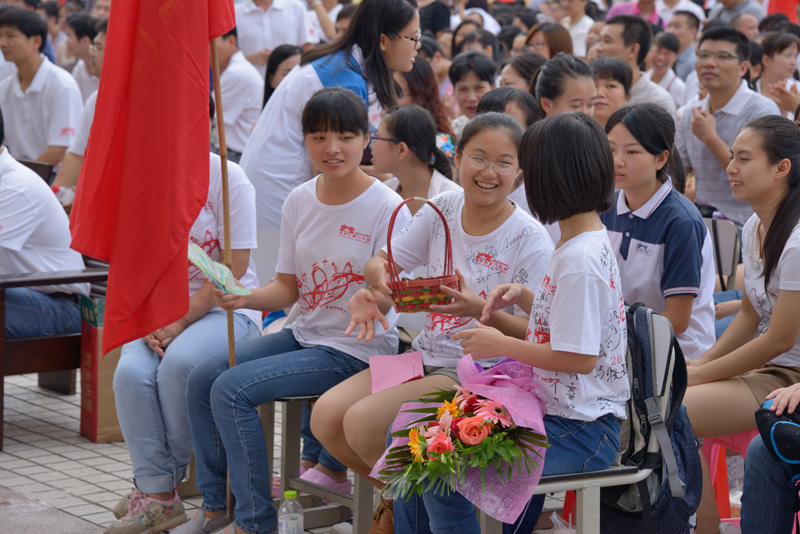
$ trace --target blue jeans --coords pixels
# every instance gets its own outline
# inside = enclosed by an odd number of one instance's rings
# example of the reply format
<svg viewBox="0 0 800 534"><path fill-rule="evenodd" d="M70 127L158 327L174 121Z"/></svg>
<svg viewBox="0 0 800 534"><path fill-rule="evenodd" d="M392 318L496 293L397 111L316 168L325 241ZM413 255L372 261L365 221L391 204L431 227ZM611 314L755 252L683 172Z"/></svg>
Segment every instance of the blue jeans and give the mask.
<svg viewBox="0 0 800 534"><path fill-rule="evenodd" d="M616 458L619 448L619 422L611 415L606 415L593 422L586 422L551 416L545 416L544 421L550 447L546 450L542 476L603 470L608 467ZM394 506L394 534L430 533L441 534L480 534L478 519L473 504L455 491L448 496L437 495L430 491L424 491L421 498L414 495L407 502L405 498L396 498ZM502 525L504 534L532 532L544 505L545 495L534 495L523 513L515 523Z"/></svg>
<svg viewBox="0 0 800 534"><path fill-rule="evenodd" d="M186 407L186 384L191 370L207 357L209 349L215 352L225 350L227 346L227 321L225 311L211 311L192 324L170 344L161 359L142 339L124 345L113 381L118 419L129 451L133 467L134 483L139 490L146 493L170 492L184 478L192 453L192 439ZM258 337L260 332L258 327L243 315L234 313L235 339L242 340Z"/></svg>
<svg viewBox="0 0 800 534"><path fill-rule="evenodd" d="M714 293L713 298L715 305L724 302L735 300L741 300L743 295L743 291L734 289L722 292ZM715 321L715 335L716 339L719 339L732 321L736 314L726 317Z"/></svg>
<svg viewBox="0 0 800 534"><path fill-rule="evenodd" d="M277 511L273 508L271 470L267 462L267 450L261 423L256 408L284 396L320 395L337 384L368 367L366 363L343 352L324 346L302 347L288 328L280 332L236 345L237 365L229 370L226 352L213 357L197 366L190 376L187 392L190 424L194 441L198 473L197 486L203 495L203 509L213 512L226 510L226 472L230 472L230 484L236 498L235 513L237 527L249 534L274 533L277 528Z"/></svg>
<svg viewBox="0 0 800 534"><path fill-rule="evenodd" d="M756 435L749 446L746 457L741 510L741 526L743 534L791 534L794 515L793 507L797 490L791 482L791 471L788 464L776 461L769 453L761 437Z"/></svg>
<svg viewBox="0 0 800 534"><path fill-rule="evenodd" d="M80 332L80 307L78 303L64 298L56 298L29 288L8 288L6 292L5 307L5 326L4 330L6 339L18 339L23 338L60 335Z"/></svg>

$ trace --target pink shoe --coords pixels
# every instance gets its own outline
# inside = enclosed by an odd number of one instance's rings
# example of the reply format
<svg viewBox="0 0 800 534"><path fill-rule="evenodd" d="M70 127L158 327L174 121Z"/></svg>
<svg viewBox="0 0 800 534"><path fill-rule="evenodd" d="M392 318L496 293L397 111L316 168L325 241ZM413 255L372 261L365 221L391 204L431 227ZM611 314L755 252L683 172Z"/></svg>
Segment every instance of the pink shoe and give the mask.
<svg viewBox="0 0 800 534"><path fill-rule="evenodd" d="M280 487L281 475L277 474L273 476L272 495L273 499L277 499L281 497ZM302 477L308 469L301 466L300 469L300 476ZM302 493L301 491L301 495L305 495Z"/></svg>
<svg viewBox="0 0 800 534"><path fill-rule="evenodd" d="M348 495L351 493L352 487L352 482L348 479L342 482L337 482L327 475L320 471L315 469L309 469L305 474L301 475L301 479L307 482L313 483L331 490L339 492Z"/></svg>

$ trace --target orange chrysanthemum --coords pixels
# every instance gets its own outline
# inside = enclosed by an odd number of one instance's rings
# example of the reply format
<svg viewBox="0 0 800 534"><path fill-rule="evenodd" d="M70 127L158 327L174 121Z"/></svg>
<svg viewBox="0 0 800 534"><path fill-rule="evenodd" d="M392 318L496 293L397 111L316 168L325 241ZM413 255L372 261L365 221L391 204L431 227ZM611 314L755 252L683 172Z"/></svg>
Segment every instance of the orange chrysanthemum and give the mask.
<svg viewBox="0 0 800 534"><path fill-rule="evenodd" d="M427 446L424 441L425 440L420 439L420 435L419 428L415 428L409 431L409 436L410 440L408 444L415 461L424 462L426 461L425 453Z"/></svg>

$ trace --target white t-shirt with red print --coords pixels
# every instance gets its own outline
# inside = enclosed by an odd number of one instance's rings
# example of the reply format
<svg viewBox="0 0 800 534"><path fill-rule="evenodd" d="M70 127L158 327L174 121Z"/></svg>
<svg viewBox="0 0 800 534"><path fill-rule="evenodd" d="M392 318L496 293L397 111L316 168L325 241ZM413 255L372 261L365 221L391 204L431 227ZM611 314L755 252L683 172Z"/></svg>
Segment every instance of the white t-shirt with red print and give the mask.
<svg viewBox="0 0 800 534"><path fill-rule="evenodd" d="M630 396L626 361L627 335L624 304L618 266L605 229L597 231L582 233L566 242L554 252L533 303L526 340L535 343L549 343L554 350L599 356L595 370L588 374L553 372L533 367L543 387L538 390L547 402L547 415L591 422L608 412L623 420L626 416L625 403Z"/></svg>
<svg viewBox="0 0 800 534"><path fill-rule="evenodd" d="M224 234L221 165L219 155L210 154L209 183L207 202L202 208L190 231L189 241L201 247L212 260L223 263ZM231 234L231 249L256 249L256 222L254 189L241 167L229 161L228 166L229 179ZM204 276L198 268L189 261L189 296L194 295L204 284ZM255 265L251 256L246 273L240 280L242 285L250 289L258 288L259 284L256 274ZM235 311L244 315L257 325L261 325L261 311L242 309ZM217 305L212 310L222 310Z"/></svg>
<svg viewBox="0 0 800 534"><path fill-rule="evenodd" d="M431 199L445 216L449 227L453 249L453 265L463 273L467 287L485 299L495 286L508 283L519 283L534 290L539 287L553 249L552 242L541 224L518 207L499 228L484 236L470 236L464 230L461 223L464 200L464 191L447 191ZM440 276L444 273L445 250L444 227L438 214L430 206L424 205L412 220L391 242L394 261L407 272L423 265L427 266L427 276ZM422 352L424 365L443 367L456 365L463 355L462 348L452 337L457 331L475 328L475 319L428 312L425 329L413 342L414 349ZM505 311L515 314L515 307L509 307ZM516 314L525 315L517 307ZM491 359L481 363L492 363Z"/></svg>
<svg viewBox="0 0 800 534"><path fill-rule="evenodd" d="M299 289L299 318L289 326L298 342L305 347L322 345L337 349L366 362L370 356L396 353L398 348L397 313L393 310L386 315L391 327L387 332L376 322L376 334L370 342L356 341L356 335L345 338L344 333L350 322L348 301L359 289L368 287L362 272L367 261L378 253L386 242L388 227L392 212L402 201L401 197L377 180L365 191L352 201L341 205L328 205L321 202L316 193L319 176L295 188L287 198L282 208L281 239L276 272L296 276ZM398 215L394 229L402 228L410 218L410 212L404 207Z"/></svg>

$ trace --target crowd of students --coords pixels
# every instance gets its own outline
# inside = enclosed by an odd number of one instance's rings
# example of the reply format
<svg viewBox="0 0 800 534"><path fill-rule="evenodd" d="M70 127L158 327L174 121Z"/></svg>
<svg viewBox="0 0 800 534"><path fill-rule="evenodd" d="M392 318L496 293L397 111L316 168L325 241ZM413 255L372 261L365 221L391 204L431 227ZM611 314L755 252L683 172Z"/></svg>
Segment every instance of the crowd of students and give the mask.
<svg viewBox="0 0 800 534"><path fill-rule="evenodd" d="M257 406L287 395L321 396L303 417L302 479L349 493L348 468L381 487L369 474L384 450L387 432L403 402L459 380L454 366L465 353L487 368L504 356L533 366L544 402L549 441L544 474L603 470L618 456L620 423L628 397L624 303L642 302L669 319L688 362L689 386L684 402L698 437L724 436L755 429L754 412L768 397L792 411L800 399L800 187L800 132L792 121L800 110L800 27L781 14L767 15L758 0L722 0L703 6L688 0L621 2L558 0L487 4L485 0L362 0L357 6L326 0L242 0L236 4L237 25L217 43L231 185L233 273L251 296L224 295L189 267L190 310L185 317L123 347L114 382L119 421L132 458L134 489L117 504L107 534L173 533L276 533L272 478ZM93 118L108 23L110 0L24 3L0 6L0 135L0 274L74 269L81 259L70 249L66 215L45 184L16 159L52 164L55 186L76 187ZM399 272L436 277L445 268L445 227L449 230L458 288L443 288L453 302L429 308L423 329L409 344L425 364L425 378L372 392L369 357L396 354L401 346L388 282L389 260ZM741 527L745 533L790 531L792 493L787 473L754 439L747 461ZM480 532L473 506L456 492L444 497L428 491L407 501L382 498L371 532ZM81 286L7 290L6 338L76 331ZM733 301L717 294L712 238L702 217L728 219L738 227L744 245ZM209 198L188 237L219 261L222 229L220 160L212 126ZM176 492L194 452L203 508L189 520ZM697 534L723 533L707 474L695 528ZM223 311L234 309L238 365L228 369ZM539 519L544 497L538 496L508 532L531 532ZM410 199L395 221L391 259L386 248L390 216L401 201ZM236 501L235 523L226 518L226 472ZM292 309L261 336L263 313L270 319ZM754 473L775 473L767 484Z"/></svg>

